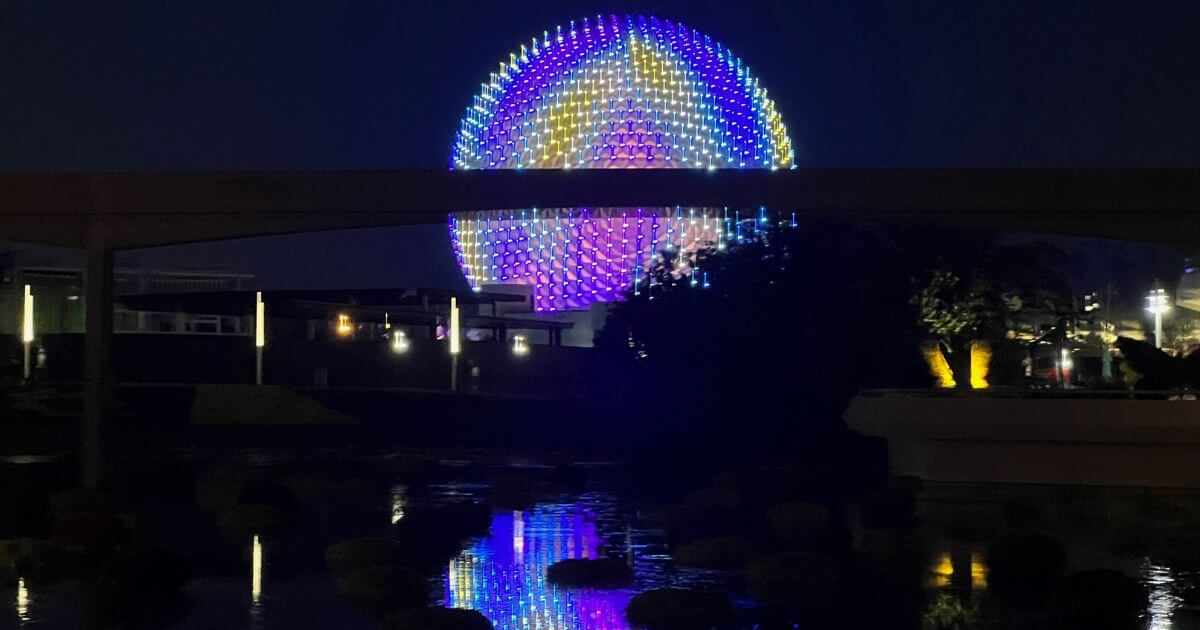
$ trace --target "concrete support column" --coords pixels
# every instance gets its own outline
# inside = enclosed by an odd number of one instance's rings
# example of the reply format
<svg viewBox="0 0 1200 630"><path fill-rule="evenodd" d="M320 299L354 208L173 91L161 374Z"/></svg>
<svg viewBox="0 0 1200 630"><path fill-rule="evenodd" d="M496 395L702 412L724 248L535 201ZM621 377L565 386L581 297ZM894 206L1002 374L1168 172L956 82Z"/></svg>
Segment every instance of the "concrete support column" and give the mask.
<svg viewBox="0 0 1200 630"><path fill-rule="evenodd" d="M114 253L109 245L106 225L99 220L92 226L89 242L85 291L85 324L84 414L80 460L83 486L89 488L99 487L103 481L102 441L104 429L114 412L115 379L111 365L112 343L113 337Z"/></svg>
<svg viewBox="0 0 1200 630"><path fill-rule="evenodd" d="M111 356L113 332L113 251L99 247L88 251L86 297L85 374L85 412L81 463L84 487L93 488L99 486L102 480L101 444L103 427L113 414L115 381L111 368Z"/></svg>

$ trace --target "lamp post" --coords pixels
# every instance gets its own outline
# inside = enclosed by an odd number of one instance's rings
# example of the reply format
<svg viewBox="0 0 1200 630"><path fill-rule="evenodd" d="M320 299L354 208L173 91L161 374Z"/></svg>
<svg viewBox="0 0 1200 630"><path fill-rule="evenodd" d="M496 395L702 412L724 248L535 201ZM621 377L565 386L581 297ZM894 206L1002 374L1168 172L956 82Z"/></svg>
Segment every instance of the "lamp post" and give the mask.
<svg viewBox="0 0 1200 630"><path fill-rule="evenodd" d="M34 298L31 291L31 285L25 284L24 291L22 333L22 343L24 351L23 372L23 378L26 383L30 382L32 374L32 344L35 336L34 325Z"/></svg>
<svg viewBox="0 0 1200 630"><path fill-rule="evenodd" d="M457 387L458 369L457 370L458 358L461 351L460 326L460 315L456 297L450 297L450 304L449 331L449 349L451 356L451 391L456 391Z"/></svg>
<svg viewBox="0 0 1200 630"><path fill-rule="evenodd" d="M1155 340L1155 346L1161 349L1163 333L1162 328L1162 315L1171 308L1168 297L1164 289L1159 288L1151 291L1147 297L1147 305L1146 310L1154 315L1155 326L1154 330Z"/></svg>
<svg viewBox="0 0 1200 630"><path fill-rule="evenodd" d="M256 369L256 385L262 385L263 381L263 355L265 344L265 305L262 299L262 291L256 292L255 329Z"/></svg>

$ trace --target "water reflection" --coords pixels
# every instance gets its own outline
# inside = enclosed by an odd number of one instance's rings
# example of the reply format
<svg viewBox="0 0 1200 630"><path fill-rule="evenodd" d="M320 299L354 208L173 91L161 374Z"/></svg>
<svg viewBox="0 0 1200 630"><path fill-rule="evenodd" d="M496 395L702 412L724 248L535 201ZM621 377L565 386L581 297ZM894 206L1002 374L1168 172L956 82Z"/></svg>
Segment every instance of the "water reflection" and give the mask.
<svg viewBox="0 0 1200 630"><path fill-rule="evenodd" d="M553 504L526 511L497 514L493 519L490 535L478 541L450 562L445 581L446 606L478 610L493 622L497 630L517 629L542 630L614 630L626 628L622 612L631 594L628 590L561 589L545 581L546 568L552 563L569 558L594 558L599 556L600 539L592 516L583 508L573 505Z"/></svg>
<svg viewBox="0 0 1200 630"><path fill-rule="evenodd" d="M30 599L24 578L18 578L16 597L16 610L18 618L22 624L31 622L31 618L29 612L29 603Z"/></svg>
<svg viewBox="0 0 1200 630"><path fill-rule="evenodd" d="M396 524L404 518L406 508L408 503L407 494L407 487L403 485L394 485L391 490L391 524Z"/></svg>
<svg viewBox="0 0 1200 630"><path fill-rule="evenodd" d="M1149 600L1148 613L1149 617L1148 630L1169 630L1175 627L1172 622L1174 613L1181 604L1182 599L1178 592L1175 576L1169 567L1155 564L1148 560L1142 564L1141 577L1149 592Z"/></svg>
<svg viewBox="0 0 1200 630"><path fill-rule="evenodd" d="M931 577L929 581L932 587L938 589L952 588L963 591L979 591L986 590L988 572L985 553L979 549L956 548L949 551L944 551L935 555L929 571Z"/></svg>

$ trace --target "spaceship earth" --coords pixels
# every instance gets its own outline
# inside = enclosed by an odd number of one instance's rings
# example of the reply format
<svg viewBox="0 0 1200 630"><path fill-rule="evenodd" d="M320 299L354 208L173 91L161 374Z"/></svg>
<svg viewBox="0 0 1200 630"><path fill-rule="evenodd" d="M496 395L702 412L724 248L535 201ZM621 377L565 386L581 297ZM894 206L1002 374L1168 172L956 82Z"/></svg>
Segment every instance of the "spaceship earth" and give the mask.
<svg viewBox="0 0 1200 630"><path fill-rule="evenodd" d="M451 151L450 169L595 168L793 168L793 146L774 103L740 59L711 37L672 21L638 15L613 15L581 20L531 39L489 75L462 120ZM664 251L676 251L677 271L697 277L701 272L688 266L689 254L721 243L735 226L727 211L708 208L564 208L462 213L450 217L450 236L459 265L472 289L491 284L531 284L536 312L583 309L593 303L618 300L644 279Z"/></svg>

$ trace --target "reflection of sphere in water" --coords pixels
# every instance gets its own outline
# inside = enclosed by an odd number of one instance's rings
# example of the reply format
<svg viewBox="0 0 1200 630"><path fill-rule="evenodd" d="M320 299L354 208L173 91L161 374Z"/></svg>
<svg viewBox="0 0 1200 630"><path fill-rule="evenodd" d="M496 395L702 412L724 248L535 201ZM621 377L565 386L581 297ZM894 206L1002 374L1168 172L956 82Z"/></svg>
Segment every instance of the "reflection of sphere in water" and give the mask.
<svg viewBox="0 0 1200 630"><path fill-rule="evenodd" d="M556 561L571 558L596 558L599 541L595 525L577 508L567 505L549 505L530 511L498 514L494 517L489 536L480 540L450 562L446 578L445 603L450 607L474 609L483 613L500 630L535 627L556 630L619 630L627 627L622 614L629 597L629 591L559 588L546 581L546 569Z"/></svg>
<svg viewBox="0 0 1200 630"><path fill-rule="evenodd" d="M791 141L772 100L738 58L710 37L671 21L641 16L596 16L544 34L517 50L490 75L460 124L451 155L451 169L590 168L791 168L795 162ZM686 253L719 242L725 213L712 209L610 208L462 214L450 219L450 232L459 264L472 288L491 283L532 285L535 311L550 311L585 308L594 302L615 300L643 276L661 252L679 248Z"/></svg>

